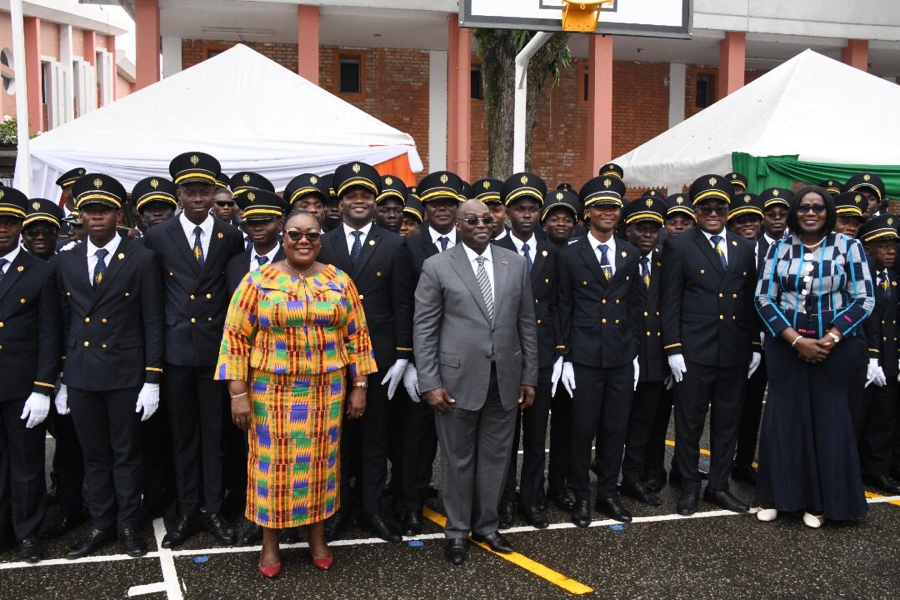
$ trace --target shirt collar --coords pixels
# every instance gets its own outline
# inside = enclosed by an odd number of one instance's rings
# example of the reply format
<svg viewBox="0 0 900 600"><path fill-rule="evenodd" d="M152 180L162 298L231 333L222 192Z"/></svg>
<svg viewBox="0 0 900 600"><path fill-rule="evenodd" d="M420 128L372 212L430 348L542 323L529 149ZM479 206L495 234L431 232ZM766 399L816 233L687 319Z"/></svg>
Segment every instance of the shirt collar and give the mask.
<svg viewBox="0 0 900 600"><path fill-rule="evenodd" d="M726 240L726 232L724 229L721 233L716 234L710 233L704 230L700 229L701 233L705 236L710 243L712 243L712 236L717 235L724 241Z"/></svg>
<svg viewBox="0 0 900 600"><path fill-rule="evenodd" d="M352 234L354 231L358 231L362 232L363 238L367 238L373 222L371 221L365 225L357 230L344 223L343 222L343 226L346 238L353 240Z"/></svg>
<svg viewBox="0 0 900 600"><path fill-rule="evenodd" d="M500 233L495 237L494 236L493 241L498 241L504 239L509 233L505 226ZM509 237L514 238L514 235Z"/></svg>
<svg viewBox="0 0 900 600"><path fill-rule="evenodd" d="M480 256L484 257L486 262L492 263L492 256L491 247L490 243L481 255L480 255L466 245L462 244L467 256L469 262L475 262L478 257Z"/></svg>
<svg viewBox="0 0 900 600"><path fill-rule="evenodd" d="M588 239L592 247L596 250L599 244L606 244L609 249L610 255L614 255L616 248L615 235L611 236L605 243L601 241L595 236L593 231L589 231L588 235Z"/></svg>
<svg viewBox="0 0 900 600"><path fill-rule="evenodd" d="M112 240L102 247L104 249L108 250L108 256L113 255L117 249L122 239L117 231ZM86 238L87 250L87 257L95 256L97 251L101 248L96 246L91 242L90 237Z"/></svg>
<svg viewBox="0 0 900 600"><path fill-rule="evenodd" d="M13 250L4 256L0 256L0 259L5 259L8 261L5 265L4 273L18 256L18 255L21 250L21 246L17 243Z"/></svg>
<svg viewBox="0 0 900 600"><path fill-rule="evenodd" d="M279 250L280 244L276 244L269 252L263 255L259 255L256 251L255 246L251 252L251 261L256 261L258 265L257 257L264 256L268 258L267 264L274 262L275 255L277 254Z"/></svg>
<svg viewBox="0 0 900 600"><path fill-rule="evenodd" d="M430 233L431 237L433 243L439 243L439 238L445 236L449 239L451 243L456 243L455 240L454 231L452 230L446 234L442 234L430 226L428 229Z"/></svg>
<svg viewBox="0 0 900 600"><path fill-rule="evenodd" d="M536 240L536 236L532 233L531 237L525 242L521 241L518 237L514 235L510 235L510 239L511 239L516 248L518 253L521 253L523 245L527 243L530 251L535 251L537 244Z"/></svg>
<svg viewBox="0 0 900 600"><path fill-rule="evenodd" d="M206 219L199 225L203 235L203 239L207 241L211 239L215 216L207 215ZM183 212L179 216L183 228L189 239L193 241L195 235L194 230L198 225L188 220Z"/></svg>
<svg viewBox="0 0 900 600"><path fill-rule="evenodd" d="M771 237L766 233L764 233L764 238L769 245L775 244L775 243L779 241Z"/></svg>

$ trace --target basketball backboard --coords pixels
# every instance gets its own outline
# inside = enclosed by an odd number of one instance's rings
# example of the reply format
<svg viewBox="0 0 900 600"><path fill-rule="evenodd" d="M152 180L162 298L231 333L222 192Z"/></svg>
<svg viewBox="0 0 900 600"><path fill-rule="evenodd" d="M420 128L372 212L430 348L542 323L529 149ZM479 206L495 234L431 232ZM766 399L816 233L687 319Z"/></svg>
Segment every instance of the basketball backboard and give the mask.
<svg viewBox="0 0 900 600"><path fill-rule="evenodd" d="M653 37L687 38L691 37L692 0L616 0L603 6L596 33ZM561 30L563 0L460 0L460 23L462 27L516 29L552 32Z"/></svg>

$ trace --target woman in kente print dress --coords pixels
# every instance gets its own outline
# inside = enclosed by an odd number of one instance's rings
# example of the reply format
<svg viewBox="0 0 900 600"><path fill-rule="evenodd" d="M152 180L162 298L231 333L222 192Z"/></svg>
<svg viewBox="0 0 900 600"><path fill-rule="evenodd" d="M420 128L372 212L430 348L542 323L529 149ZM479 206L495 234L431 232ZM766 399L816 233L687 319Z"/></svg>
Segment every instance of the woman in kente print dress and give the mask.
<svg viewBox="0 0 900 600"><path fill-rule="evenodd" d="M285 219L283 245L286 259L250 272L234 293L226 319L216 378L229 381L232 417L237 427L249 432L248 479L246 517L263 528L263 543L258 570L266 577L275 577L280 571L278 529L309 525L309 544L314 566L327 571L334 559L324 540L324 520L339 508L339 442L343 408L349 418L359 418L365 410L366 376L377 369L358 291L346 273L316 261L320 248L318 221L307 211L296 211Z"/></svg>

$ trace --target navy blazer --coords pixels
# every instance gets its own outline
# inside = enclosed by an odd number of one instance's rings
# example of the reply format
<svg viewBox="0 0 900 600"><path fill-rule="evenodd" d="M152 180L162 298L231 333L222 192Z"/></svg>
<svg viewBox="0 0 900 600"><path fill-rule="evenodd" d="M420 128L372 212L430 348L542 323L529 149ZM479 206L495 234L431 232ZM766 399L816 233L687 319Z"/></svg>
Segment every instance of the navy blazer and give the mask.
<svg viewBox="0 0 900 600"><path fill-rule="evenodd" d="M888 269L890 297L886 296L884 291L877 283L878 274L874 267L870 265L872 280L874 284L875 306L869 317L864 321L862 326L868 345L869 358L875 358L879 361L887 378L896 378L898 371L898 360L900 356L898 349L898 327L897 322L900 311L900 287L898 287L898 275L894 270Z"/></svg>
<svg viewBox="0 0 900 600"><path fill-rule="evenodd" d="M650 254L651 271L650 284L648 289L641 277L641 305L638 314L639 358L640 369L639 382L654 382L663 381L670 373L666 356L663 350L662 335L661 303L662 291L662 253L655 249Z"/></svg>
<svg viewBox="0 0 900 600"><path fill-rule="evenodd" d="M225 276L226 282L226 286L230 295L232 295L245 276L251 271L250 264L254 250L245 250L245 251L231 258L226 267ZM279 247L274 257L273 262L281 261L285 258L283 248L279 241ZM259 268L257 264L254 264L253 269Z"/></svg>
<svg viewBox="0 0 900 600"><path fill-rule="evenodd" d="M0 281L0 371L3 375L3 383L0 387L0 402L25 399L32 391L48 395L53 393L61 359L62 320L53 264L33 256L22 248L13 262L5 267L5 273Z"/></svg>

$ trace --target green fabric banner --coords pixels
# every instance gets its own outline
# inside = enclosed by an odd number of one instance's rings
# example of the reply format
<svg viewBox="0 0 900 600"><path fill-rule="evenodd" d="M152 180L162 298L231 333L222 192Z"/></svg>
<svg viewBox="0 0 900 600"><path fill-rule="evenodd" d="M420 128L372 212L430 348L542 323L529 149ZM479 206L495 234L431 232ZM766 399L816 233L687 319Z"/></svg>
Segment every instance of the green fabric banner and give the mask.
<svg viewBox="0 0 900 600"><path fill-rule="evenodd" d="M755 157L747 153L735 152L732 155L733 170L748 176L748 190L756 194L770 187L792 188L794 181L817 185L829 179L845 182L852 176L859 173L871 173L882 178L885 184L887 197L900 200L900 165L884 165L834 164L800 161L797 155Z"/></svg>

